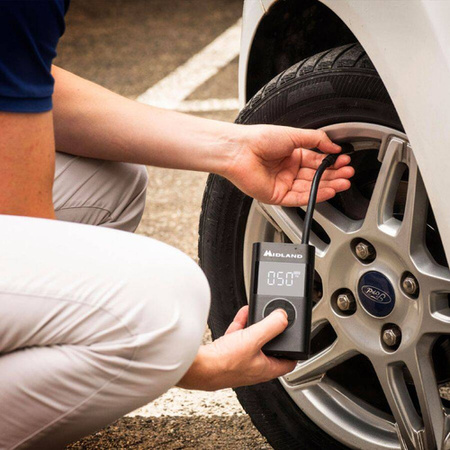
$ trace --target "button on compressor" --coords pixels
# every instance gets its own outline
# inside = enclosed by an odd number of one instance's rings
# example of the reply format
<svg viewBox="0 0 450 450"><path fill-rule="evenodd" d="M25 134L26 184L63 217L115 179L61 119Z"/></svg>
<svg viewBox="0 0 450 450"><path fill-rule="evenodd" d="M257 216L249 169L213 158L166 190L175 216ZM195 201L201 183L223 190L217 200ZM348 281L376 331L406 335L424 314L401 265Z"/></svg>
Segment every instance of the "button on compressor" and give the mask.
<svg viewBox="0 0 450 450"><path fill-rule="evenodd" d="M296 314L296 310L293 304L287 300L282 298L278 298L269 302L264 309L263 314L263 318L267 317L272 312L277 309L283 309L287 313L288 319L288 328L295 322Z"/></svg>

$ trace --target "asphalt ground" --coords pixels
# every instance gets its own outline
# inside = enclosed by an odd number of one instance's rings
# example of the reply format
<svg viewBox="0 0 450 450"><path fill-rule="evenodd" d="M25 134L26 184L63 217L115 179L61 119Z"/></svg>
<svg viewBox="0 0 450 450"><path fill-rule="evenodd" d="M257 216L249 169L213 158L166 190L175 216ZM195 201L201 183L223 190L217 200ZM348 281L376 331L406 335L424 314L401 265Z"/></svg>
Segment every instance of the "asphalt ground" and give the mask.
<svg viewBox="0 0 450 450"><path fill-rule="evenodd" d="M242 11L242 0L134 0L72 0L67 17L66 31L58 47L58 55L55 64L120 94L134 99L165 77L201 50L238 20ZM197 237L199 212L206 174L149 167L149 185L146 210L138 232L166 242L181 249L193 258L197 258ZM237 58L192 93L187 99L237 98ZM239 111L229 111L216 111L195 114L200 116L233 122Z"/></svg>
<svg viewBox="0 0 450 450"><path fill-rule="evenodd" d="M242 11L242 0L72 0L67 19L66 31L59 45L55 64L120 94L134 99L170 74L203 49L238 20ZM193 392L173 389L151 404L70 446L79 449L108 448L153 448L170 449L181 448L223 449L271 448L253 426L231 390L209 393ZM148 167L149 183L146 210L137 232L178 247L193 258L197 259L198 224L202 196L207 174ZM187 96L185 100L237 99L237 57L233 59L214 76L207 80ZM215 110L195 113L200 116L233 122L238 110ZM206 331L205 342L210 337Z"/></svg>

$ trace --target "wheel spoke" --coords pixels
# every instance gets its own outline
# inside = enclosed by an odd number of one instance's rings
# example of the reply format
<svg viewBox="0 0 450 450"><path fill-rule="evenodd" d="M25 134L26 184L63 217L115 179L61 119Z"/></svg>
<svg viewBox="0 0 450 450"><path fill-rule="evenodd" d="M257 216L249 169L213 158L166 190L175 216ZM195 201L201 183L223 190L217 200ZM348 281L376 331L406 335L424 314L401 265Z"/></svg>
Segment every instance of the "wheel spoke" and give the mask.
<svg viewBox="0 0 450 450"><path fill-rule="evenodd" d="M259 207L268 220L277 227L294 243L299 243L301 242L303 227L303 221L296 208L292 208L282 207L274 205L270 205L259 203ZM327 247L327 244L319 238L316 234L312 233L310 239L310 243L315 246L318 251L324 253Z"/></svg>
<svg viewBox="0 0 450 450"><path fill-rule="evenodd" d="M330 266L330 259L332 258L327 258L328 255L326 253L325 255L320 252L316 251L315 264L315 269L319 274L322 278L322 281L324 281L324 277L328 274L331 267ZM324 290L327 288L326 284L324 284Z"/></svg>
<svg viewBox="0 0 450 450"><path fill-rule="evenodd" d="M407 153L409 172L407 195L403 220L400 227L398 238L400 240L399 245L403 245L410 250L411 254L422 253L425 246L425 237L427 221L428 199L424 184L415 158L411 150L408 145L409 150Z"/></svg>
<svg viewBox="0 0 450 450"><path fill-rule="evenodd" d="M364 222L363 226L365 230L369 230L380 229L386 233L391 235L395 235L399 226L400 222L393 218L393 206L399 182L403 173L403 169L399 163L402 162L404 150L404 142L397 138L391 138L385 145L384 154L381 166L371 198Z"/></svg>
<svg viewBox="0 0 450 450"><path fill-rule="evenodd" d="M326 247L326 251L316 250L315 268L321 277L323 282L324 296L326 296L326 291L329 285L327 281L332 270L333 270L332 263L335 259L338 252L339 256L344 265L350 255L353 261L353 257L350 253L342 252L342 248L338 245L346 241L350 241L352 234L361 228L362 221L353 220L344 215L329 203L322 203L317 205L314 215L314 220L323 228L330 238L330 244ZM315 236L313 232L311 236Z"/></svg>
<svg viewBox="0 0 450 450"><path fill-rule="evenodd" d="M434 284L430 291L422 294L424 305L423 318L420 330L422 335L437 335L450 334L450 308L449 299L450 285L437 277L435 285L432 281L430 282Z"/></svg>
<svg viewBox="0 0 450 450"><path fill-rule="evenodd" d="M322 298L314 307L312 311L311 335L312 338L325 326L328 321L329 313L329 307L326 301Z"/></svg>
<svg viewBox="0 0 450 450"><path fill-rule="evenodd" d="M265 204L258 202L257 204L260 211L272 225L283 232L292 242L297 243L301 242L303 222L297 213L294 208L286 208L278 206Z"/></svg>
<svg viewBox="0 0 450 450"><path fill-rule="evenodd" d="M403 442L406 448L415 449L426 449L425 445L423 427L422 421L415 408L405 382L403 372L403 367L399 364L386 365L383 361L378 365L374 364L377 375L389 405L396 422L400 441Z"/></svg>
<svg viewBox="0 0 450 450"><path fill-rule="evenodd" d="M429 321L424 331L428 332L426 333L437 335L450 334L450 308L446 308L446 310L444 311L433 312Z"/></svg>
<svg viewBox="0 0 450 450"><path fill-rule="evenodd" d="M298 364L294 371L285 376L285 379L288 383L298 385L302 387L321 380L328 370L347 360L356 354L356 350L348 347L348 345L338 338L333 344L307 360Z"/></svg>
<svg viewBox="0 0 450 450"><path fill-rule="evenodd" d="M421 278L425 279L428 286L427 290L431 293L439 293L446 292L450 293L450 270L443 266L439 265L432 260L432 258L427 255L426 258L422 258L419 265L420 270L421 274Z"/></svg>
<svg viewBox="0 0 450 450"><path fill-rule="evenodd" d="M330 240L342 238L342 235L350 233L359 229L361 225L360 221L351 220L330 204L325 202L316 205L314 216L314 220L323 228L330 238Z"/></svg>
<svg viewBox="0 0 450 450"><path fill-rule="evenodd" d="M416 390L420 406L424 428L424 438L428 448L433 448L442 449L445 437L449 431L447 428L447 417L441 401L436 378L434 373L433 364L431 357L431 351L434 340L429 337L420 341L413 358L406 362L412 377Z"/></svg>
<svg viewBox="0 0 450 450"><path fill-rule="evenodd" d="M450 272L448 268L438 265L429 259L428 255L424 255L425 260L421 265L422 272L421 289L422 291L420 296L424 303L423 321L420 329L423 334L432 334L436 335L445 334L450 334L450 307L449 303L450 287Z"/></svg>
<svg viewBox="0 0 450 450"><path fill-rule="evenodd" d="M444 442L450 430L449 425L449 419L442 405L431 359L431 350L434 338L429 336L422 339L412 355L403 362L390 363L386 364L384 359L374 366L378 377L397 424L399 435L407 448L428 450L446 448ZM411 375L418 401L420 410L417 410L411 395L412 387L408 388L405 378L405 366Z"/></svg>
<svg viewBox="0 0 450 450"><path fill-rule="evenodd" d="M303 221L295 208L287 208L274 205L270 205L259 203L258 207L260 211L272 225L285 233L292 242L297 243L301 241L303 226ZM351 220L344 215L331 205L327 203L322 203L317 205L314 213L314 219L325 231L331 240L336 239L347 233L357 230L360 226L360 222ZM326 248L326 244L313 232L311 235L311 243L322 251Z"/></svg>

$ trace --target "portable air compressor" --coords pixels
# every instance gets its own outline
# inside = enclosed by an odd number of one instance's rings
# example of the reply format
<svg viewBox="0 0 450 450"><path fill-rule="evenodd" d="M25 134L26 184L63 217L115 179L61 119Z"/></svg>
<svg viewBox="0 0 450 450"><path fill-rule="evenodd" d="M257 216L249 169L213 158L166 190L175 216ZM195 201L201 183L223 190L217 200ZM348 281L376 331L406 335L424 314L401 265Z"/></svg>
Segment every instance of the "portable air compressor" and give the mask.
<svg viewBox="0 0 450 450"><path fill-rule="evenodd" d="M312 245L302 244L278 243L254 243L253 248L253 256L249 319L249 324L255 323L264 318L276 309L283 309L288 315L288 325L285 331L262 347L265 354L278 357L299 360L308 358L309 353L312 301L312 290L314 274L314 265L315 249Z"/></svg>
<svg viewBox="0 0 450 450"><path fill-rule="evenodd" d="M248 326L263 319L276 309L282 309L287 313L288 321L288 326L282 333L263 346L262 350L266 355L295 360L303 360L309 358L310 348L311 321L314 269L315 247L309 244L309 238L320 179L324 171L334 163L339 155L327 155L317 170L312 182L309 200L305 217L301 244L289 243L258 242L253 244L252 267L250 292ZM353 147L349 144L342 144L343 153L352 153Z"/></svg>

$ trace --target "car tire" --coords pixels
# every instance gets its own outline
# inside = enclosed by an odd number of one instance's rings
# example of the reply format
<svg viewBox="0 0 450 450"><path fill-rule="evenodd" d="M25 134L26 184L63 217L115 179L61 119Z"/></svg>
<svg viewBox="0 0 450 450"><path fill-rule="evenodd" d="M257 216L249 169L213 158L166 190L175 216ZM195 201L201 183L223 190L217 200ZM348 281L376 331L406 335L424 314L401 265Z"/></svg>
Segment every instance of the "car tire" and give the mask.
<svg viewBox="0 0 450 450"><path fill-rule="evenodd" d="M299 62L274 78L255 95L241 112L236 122L243 124L274 124L305 128L317 128L344 122L368 122L402 130L402 126L388 93L382 81L364 50L356 43L323 52ZM214 339L222 336L239 308L247 303L244 281L243 254L244 233L252 200L225 179L216 175L211 175L208 180L203 200L199 237L199 253L200 263L211 285L212 301L209 323ZM236 389L239 400L255 425L275 449L342 449L347 447L326 433L311 420L294 402L278 380Z"/></svg>

